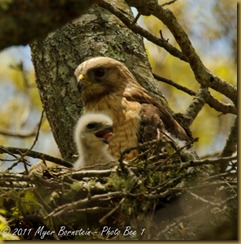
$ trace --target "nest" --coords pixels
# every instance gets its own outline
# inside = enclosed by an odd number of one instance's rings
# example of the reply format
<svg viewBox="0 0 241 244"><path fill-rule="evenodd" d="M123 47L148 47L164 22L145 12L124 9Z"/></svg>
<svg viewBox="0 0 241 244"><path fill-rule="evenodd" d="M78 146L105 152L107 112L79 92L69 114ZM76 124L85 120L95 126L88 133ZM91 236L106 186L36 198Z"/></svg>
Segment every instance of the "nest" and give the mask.
<svg viewBox="0 0 241 244"><path fill-rule="evenodd" d="M164 143L157 141L141 145L143 153L127 164L124 160L124 155L133 149L126 150L113 168L102 170L88 168L76 171L67 167L47 168L43 161L39 162L31 173L1 173L1 209L5 209L5 215L13 234L17 234L20 239L71 240L176 240L232 240L237 239L237 156L221 158L198 159L188 146L179 147L169 139ZM225 172L219 172L219 166L224 164L228 166Z"/></svg>

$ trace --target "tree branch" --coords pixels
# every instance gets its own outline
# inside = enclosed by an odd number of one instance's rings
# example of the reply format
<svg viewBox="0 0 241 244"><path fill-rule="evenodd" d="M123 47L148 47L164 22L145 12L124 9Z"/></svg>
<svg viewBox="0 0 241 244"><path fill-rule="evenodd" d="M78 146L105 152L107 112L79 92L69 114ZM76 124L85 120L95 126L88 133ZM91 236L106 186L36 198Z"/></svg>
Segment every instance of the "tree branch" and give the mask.
<svg viewBox="0 0 241 244"><path fill-rule="evenodd" d="M12 137L16 137L23 138L32 137L36 135L36 129L32 130L33 131L23 132L24 131L19 132L15 132L5 129L0 129L0 134L6 136Z"/></svg>
<svg viewBox="0 0 241 244"><path fill-rule="evenodd" d="M10 0L6 1L1 1L0 4L0 50L9 46L16 45L25 45L36 39L45 37L49 33L69 22L80 15L84 13L93 3L98 2L98 0L63 0L61 1L55 0L33 1L25 0Z"/></svg>
<svg viewBox="0 0 241 244"><path fill-rule="evenodd" d="M236 117L235 119L232 127L230 133L226 142L226 144L221 154L222 157L229 156L231 156L237 149L237 145L238 135L237 130L238 132L238 118Z"/></svg>
<svg viewBox="0 0 241 244"><path fill-rule="evenodd" d="M204 87L201 87L193 100L193 101L189 106L186 112L183 116L184 117L184 121L183 121L186 127L189 128L192 123L198 114L205 104L206 102L206 95L208 92L208 88Z"/></svg>
<svg viewBox="0 0 241 244"><path fill-rule="evenodd" d="M230 131L230 133L226 141L225 147L224 148L220 156L222 157L226 157L230 156L234 153L235 153L237 149L238 133L237 134L238 128L238 118L236 117L234 121L233 125ZM225 164L220 165L221 172L225 172L228 166L228 162L224 163Z"/></svg>
<svg viewBox="0 0 241 244"><path fill-rule="evenodd" d="M188 61L187 60L185 56L182 52L168 43L168 41L162 38L158 38L149 32L133 22L120 11L114 7L113 7L111 3L103 1L99 5L104 8L108 10L117 17L130 29L135 33L139 34L143 37L144 37L151 42L163 48L171 54L176 57L184 61Z"/></svg>
<svg viewBox="0 0 241 244"><path fill-rule="evenodd" d="M176 2L178 0L173 0L169 2L167 2L161 5L163 7L167 5L170 5Z"/></svg>
<svg viewBox="0 0 241 244"><path fill-rule="evenodd" d="M153 77L157 80L163 82L172 86L192 96L195 96L196 94L197 93L193 91L173 81L169 79L167 79L158 75L153 73Z"/></svg>
<svg viewBox="0 0 241 244"><path fill-rule="evenodd" d="M73 165L73 164L69 162L62 159L57 158L46 154L31 150L22 148L10 147L6 147L0 146L0 154L6 154L6 153L11 155L14 154L28 156L34 158L36 158L49 161L66 167L72 167Z"/></svg>
<svg viewBox="0 0 241 244"><path fill-rule="evenodd" d="M42 111L40 118L40 120L37 126L37 130L35 138L32 145L31 146L29 150L32 150L34 147L37 141L39 136L40 130L42 123L44 115L44 111Z"/></svg>
<svg viewBox="0 0 241 244"><path fill-rule="evenodd" d="M111 198L122 197L125 195L125 194L120 191L116 192L110 192L102 194L96 195L89 197L84 198L77 201L65 204L61 206L60 206L47 215L45 218L54 217L59 216L65 212L70 210L74 210L81 207L85 207L86 204L88 203L88 204L92 201L100 200L103 201L103 199L108 199L108 202Z"/></svg>
<svg viewBox="0 0 241 244"><path fill-rule="evenodd" d="M161 20L168 28L171 32L175 38L181 49L185 57L183 60L187 60L191 67L193 71L197 81L203 86L210 87L224 95L228 97L232 101L233 101L236 106L237 102L237 89L231 85L227 82L214 75L205 67L200 58L196 52L188 36L171 11L162 7L156 0L149 1L142 5L140 0L126 0L126 2L132 6L136 7L139 12L144 15L149 15L151 14Z"/></svg>
<svg viewBox="0 0 241 244"><path fill-rule="evenodd" d="M206 102L210 107L223 114L227 114L229 113L233 114L237 114L237 110L234 106L230 104L226 104L214 98L210 93L211 92L207 92L205 95L205 98ZM192 96L196 96L197 94L197 93L169 79L167 79L158 75L154 73L153 72L153 77L157 80L172 86L179 90L180 90Z"/></svg>
<svg viewBox="0 0 241 244"><path fill-rule="evenodd" d="M3 189L5 188L9 190L9 188L14 189L26 189L33 188L33 184L32 184L30 179L27 175L17 174L1 173L0 182L1 189Z"/></svg>
<svg viewBox="0 0 241 244"><path fill-rule="evenodd" d="M74 179L81 180L86 177L107 177L111 175L111 173L113 173L117 171L114 169L98 170L93 170L95 169L89 170L84 170L80 169L82 170L68 172L64 173L63 177L68 177L70 176L74 178Z"/></svg>
<svg viewBox="0 0 241 244"><path fill-rule="evenodd" d="M237 156L232 156L230 157L224 157L212 159L198 160L194 160L189 162L183 163L178 166L177 164L173 164L165 165L161 166L160 169L162 171L164 171L172 169L178 169L176 168L181 167L182 169L190 167L195 167L203 165L206 165L211 164L209 165L221 164L229 162L235 160L237 160Z"/></svg>
<svg viewBox="0 0 241 244"><path fill-rule="evenodd" d="M207 92L206 95L206 102L209 106L217 111L222 113L223 114L227 114L229 113L237 115L237 110L235 106L234 108L234 106L230 104L226 104L218 100L211 95L210 92Z"/></svg>

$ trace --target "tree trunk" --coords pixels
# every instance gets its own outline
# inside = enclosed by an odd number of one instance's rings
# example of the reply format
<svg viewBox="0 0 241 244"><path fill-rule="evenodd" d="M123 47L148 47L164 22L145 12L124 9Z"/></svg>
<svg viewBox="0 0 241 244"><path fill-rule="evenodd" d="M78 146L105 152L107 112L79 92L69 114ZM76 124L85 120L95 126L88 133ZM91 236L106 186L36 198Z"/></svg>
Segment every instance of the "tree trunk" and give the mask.
<svg viewBox="0 0 241 244"><path fill-rule="evenodd" d="M43 106L62 156L66 160L73 161L73 156L76 152L75 146L73 142L73 129L81 113L82 106L74 75L74 71L80 63L89 58L97 56L107 56L115 58L125 63L142 85L156 94L162 95L157 89L155 83L147 57L142 39L139 35L135 34L113 15L109 11L97 6L93 6L88 12L79 18L54 32L50 34L43 40L36 41L31 45L32 57L36 73L36 81L38 85ZM124 1L116 0L112 4L127 15L130 19L134 20L130 9Z"/></svg>

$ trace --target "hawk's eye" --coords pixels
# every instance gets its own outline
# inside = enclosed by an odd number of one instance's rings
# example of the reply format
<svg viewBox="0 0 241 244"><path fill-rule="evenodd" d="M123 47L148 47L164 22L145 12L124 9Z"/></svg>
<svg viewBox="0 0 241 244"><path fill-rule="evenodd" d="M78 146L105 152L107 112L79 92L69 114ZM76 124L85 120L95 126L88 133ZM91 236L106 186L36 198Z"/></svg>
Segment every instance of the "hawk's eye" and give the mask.
<svg viewBox="0 0 241 244"><path fill-rule="evenodd" d="M101 78L105 75L105 70L102 68L98 68L94 70L94 74L96 76L94 77Z"/></svg>
<svg viewBox="0 0 241 244"><path fill-rule="evenodd" d="M87 126L88 129L94 129L96 127L96 123L89 123Z"/></svg>

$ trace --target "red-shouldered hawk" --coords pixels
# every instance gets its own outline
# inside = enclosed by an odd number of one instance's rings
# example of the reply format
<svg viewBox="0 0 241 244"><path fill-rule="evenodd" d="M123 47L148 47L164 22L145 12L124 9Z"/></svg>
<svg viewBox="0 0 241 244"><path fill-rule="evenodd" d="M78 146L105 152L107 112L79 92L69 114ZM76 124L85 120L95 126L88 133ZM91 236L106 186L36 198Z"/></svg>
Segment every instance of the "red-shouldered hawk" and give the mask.
<svg viewBox="0 0 241 244"><path fill-rule="evenodd" d="M140 143L153 140L159 137L161 131L168 132L176 138L183 140L189 140L185 131L164 106L157 101L150 93L139 84L126 66L120 62L114 59L106 57L94 57L80 64L75 71L75 73L84 106L84 113L93 112L100 112L110 116L113 121L113 131L114 135L111 139L109 144L111 153L114 158L119 158L120 154L124 149L137 146ZM129 160L137 156L138 152L136 149L127 154L125 159Z"/></svg>
<svg viewBox="0 0 241 244"><path fill-rule="evenodd" d="M109 146L108 144L110 139L113 135L112 130L112 120L107 116L102 114L96 113L88 113L81 116L77 123L74 133L74 139L77 146L78 153L79 157L77 161L76 161L74 165L74 169L78 169L83 168L87 166L94 166L95 169L104 169L109 168L113 165L107 163L113 160L113 158L108 150Z"/></svg>

